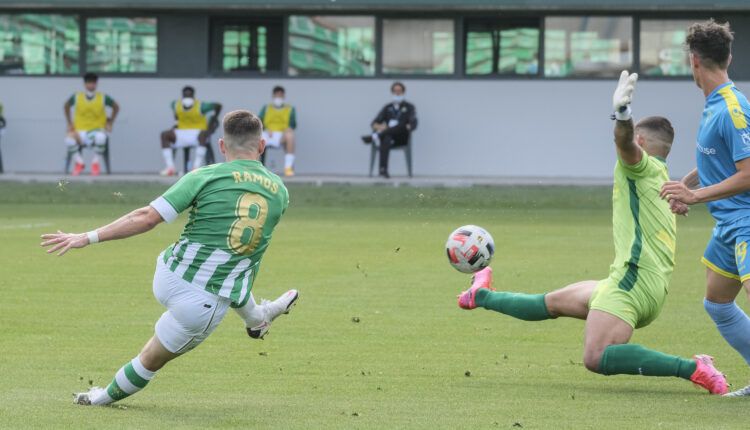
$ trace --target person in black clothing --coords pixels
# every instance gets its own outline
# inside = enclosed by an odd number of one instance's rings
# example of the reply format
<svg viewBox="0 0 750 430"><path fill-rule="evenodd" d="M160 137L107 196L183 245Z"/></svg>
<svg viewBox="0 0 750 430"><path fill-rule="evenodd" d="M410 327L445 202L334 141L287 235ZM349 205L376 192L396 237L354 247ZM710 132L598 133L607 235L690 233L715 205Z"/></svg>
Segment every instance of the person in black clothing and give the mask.
<svg viewBox="0 0 750 430"><path fill-rule="evenodd" d="M374 144L379 146L380 155L379 172L381 177L389 178L388 167L389 152L391 148L406 145L408 142L410 133L417 128L416 111L414 105L405 101L405 85L400 82L395 82L391 85L392 101L383 107L371 124L373 131L371 135L362 136L362 141L366 144Z"/></svg>

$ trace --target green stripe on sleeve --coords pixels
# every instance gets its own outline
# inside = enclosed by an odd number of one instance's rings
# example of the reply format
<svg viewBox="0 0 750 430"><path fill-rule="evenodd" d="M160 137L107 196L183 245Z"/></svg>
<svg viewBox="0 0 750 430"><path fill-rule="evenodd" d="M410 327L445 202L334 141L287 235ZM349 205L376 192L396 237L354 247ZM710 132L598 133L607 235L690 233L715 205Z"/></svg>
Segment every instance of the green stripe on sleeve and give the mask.
<svg viewBox="0 0 750 430"><path fill-rule="evenodd" d="M635 180L627 178L629 189L630 205L631 213L633 217L635 227L634 238L631 250L631 256L628 265L628 269L625 275L618 285L619 288L625 291L630 291L634 286L638 278L638 264L642 249L642 231L639 218L640 212L640 207Z"/></svg>

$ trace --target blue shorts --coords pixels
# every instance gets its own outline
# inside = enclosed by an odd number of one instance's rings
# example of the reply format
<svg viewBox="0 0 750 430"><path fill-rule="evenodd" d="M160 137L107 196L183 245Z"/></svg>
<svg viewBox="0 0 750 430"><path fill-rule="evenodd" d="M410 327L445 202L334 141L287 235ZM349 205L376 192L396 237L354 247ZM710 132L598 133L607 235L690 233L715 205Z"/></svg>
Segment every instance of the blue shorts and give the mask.
<svg viewBox="0 0 750 430"><path fill-rule="evenodd" d="M750 279L750 266L746 261L748 240L750 242L750 217L744 217L726 224L714 226L712 237L707 246L702 261L708 268L726 277L743 282Z"/></svg>

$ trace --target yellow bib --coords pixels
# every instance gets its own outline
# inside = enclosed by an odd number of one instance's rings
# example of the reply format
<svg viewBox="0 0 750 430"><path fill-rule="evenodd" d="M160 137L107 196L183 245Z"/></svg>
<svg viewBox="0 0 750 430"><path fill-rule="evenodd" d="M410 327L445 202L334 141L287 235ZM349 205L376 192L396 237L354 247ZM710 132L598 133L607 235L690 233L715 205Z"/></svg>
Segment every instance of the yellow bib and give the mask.
<svg viewBox="0 0 750 430"><path fill-rule="evenodd" d="M263 119L262 120L265 130L275 132L284 131L290 127L290 121L292 109L291 105L284 105L279 109L269 104L266 108Z"/></svg>
<svg viewBox="0 0 750 430"><path fill-rule="evenodd" d="M105 100L104 95L100 92L96 92L94 97L89 101L84 92L77 92L75 102L74 126L76 131L87 131L105 128L107 119L105 107Z"/></svg>
<svg viewBox="0 0 750 430"><path fill-rule="evenodd" d="M177 129L190 129L207 130L207 118L201 112L201 103L199 100L195 99L193 106L189 110L184 110L181 100L175 101L175 113L177 117Z"/></svg>

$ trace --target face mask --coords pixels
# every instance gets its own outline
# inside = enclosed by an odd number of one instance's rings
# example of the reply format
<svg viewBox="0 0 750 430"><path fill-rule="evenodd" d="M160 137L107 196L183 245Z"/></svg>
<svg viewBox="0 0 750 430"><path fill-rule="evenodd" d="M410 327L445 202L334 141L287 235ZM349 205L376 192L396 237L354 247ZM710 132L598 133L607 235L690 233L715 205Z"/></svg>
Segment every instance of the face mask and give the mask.
<svg viewBox="0 0 750 430"><path fill-rule="evenodd" d="M279 97L275 97L274 99L273 97L273 103L275 107L280 108L284 103L284 99Z"/></svg>
<svg viewBox="0 0 750 430"><path fill-rule="evenodd" d="M194 104L194 99L189 97L187 98L183 98L182 100L182 104L185 109L190 109Z"/></svg>
<svg viewBox="0 0 750 430"><path fill-rule="evenodd" d="M402 95L393 95L393 102L398 104L404 101L404 96Z"/></svg>
<svg viewBox="0 0 750 430"><path fill-rule="evenodd" d="M96 92L94 91L88 91L87 89L86 94L85 92L87 98L93 98L95 96Z"/></svg>

